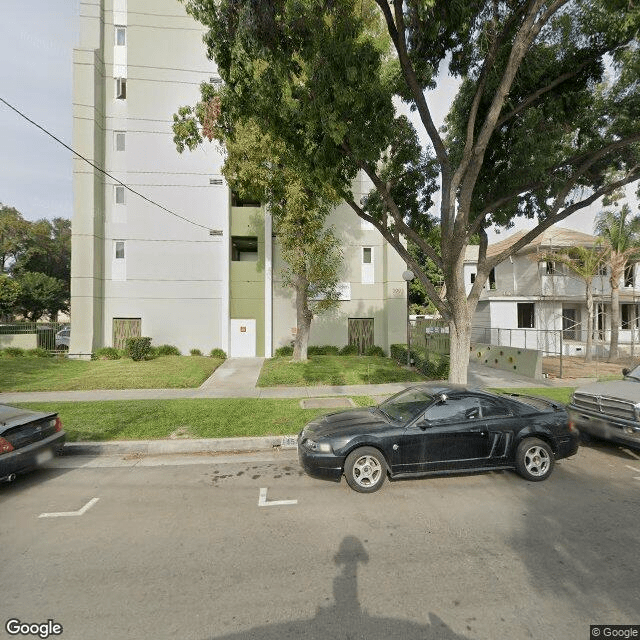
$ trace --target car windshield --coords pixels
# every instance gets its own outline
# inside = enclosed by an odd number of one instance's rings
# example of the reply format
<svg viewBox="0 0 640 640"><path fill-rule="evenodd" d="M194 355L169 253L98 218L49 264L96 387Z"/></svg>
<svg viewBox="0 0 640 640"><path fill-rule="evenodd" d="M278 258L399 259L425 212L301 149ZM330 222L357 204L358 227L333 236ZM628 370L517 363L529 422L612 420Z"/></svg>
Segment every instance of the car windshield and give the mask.
<svg viewBox="0 0 640 640"><path fill-rule="evenodd" d="M632 378L635 380L640 381L640 364L633 369L627 373L626 377L628 378Z"/></svg>
<svg viewBox="0 0 640 640"><path fill-rule="evenodd" d="M378 409L391 419L398 422L406 423L412 420L423 411L433 400L433 396L425 391L417 389L409 389L398 394L390 398L379 405Z"/></svg>

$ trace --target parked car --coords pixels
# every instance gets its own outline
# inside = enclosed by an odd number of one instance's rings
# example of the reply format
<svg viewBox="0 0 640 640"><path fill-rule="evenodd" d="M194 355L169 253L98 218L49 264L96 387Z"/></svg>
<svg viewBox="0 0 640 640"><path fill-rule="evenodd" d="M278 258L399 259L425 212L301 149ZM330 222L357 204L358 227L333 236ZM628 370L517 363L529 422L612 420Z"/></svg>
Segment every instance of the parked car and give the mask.
<svg viewBox="0 0 640 640"><path fill-rule="evenodd" d="M570 422L564 406L546 399L512 394L504 396L444 383L425 383L402 391L376 407L340 411L311 421L298 436L298 452L301 465L310 476L339 481L343 474L352 489L366 494L381 488L387 474L392 478L494 469L516 469L526 480L537 481L545 480L551 474L555 460L576 454L580 435Z"/></svg>
<svg viewBox="0 0 640 640"><path fill-rule="evenodd" d="M62 422L56 413L37 412L0 404L0 481L12 481L16 475L29 471L43 464L62 451L66 436L62 428Z"/></svg>
<svg viewBox="0 0 640 640"><path fill-rule="evenodd" d="M64 348L68 349L70 345L70 334L71 330L70 327L66 327L57 332L55 336L55 348L57 349Z"/></svg>
<svg viewBox="0 0 640 640"><path fill-rule="evenodd" d="M580 431L588 435L635 447L640 448L640 364L631 370L623 369L624 380L600 382L593 383L579 388L574 392L569 408L570 417Z"/></svg>

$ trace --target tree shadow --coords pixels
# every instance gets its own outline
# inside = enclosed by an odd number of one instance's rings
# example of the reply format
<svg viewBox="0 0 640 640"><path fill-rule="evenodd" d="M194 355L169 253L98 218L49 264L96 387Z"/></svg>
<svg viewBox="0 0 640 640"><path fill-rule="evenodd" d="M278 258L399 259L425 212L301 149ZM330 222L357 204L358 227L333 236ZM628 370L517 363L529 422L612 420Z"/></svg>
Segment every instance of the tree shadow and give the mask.
<svg viewBox="0 0 640 640"><path fill-rule="evenodd" d="M466 637L455 633L435 614L429 613L429 624L423 624L395 618L385 618L372 616L361 607L358 597L358 564L366 564L369 560L369 556L358 537L348 536L343 539L339 549L333 559L335 564L342 569L333 582L334 604L318 607L315 617L308 619L256 627L250 630L221 636L212 636L209 640L280 640L284 638L352 639L363 638L371 640L470 640Z"/></svg>

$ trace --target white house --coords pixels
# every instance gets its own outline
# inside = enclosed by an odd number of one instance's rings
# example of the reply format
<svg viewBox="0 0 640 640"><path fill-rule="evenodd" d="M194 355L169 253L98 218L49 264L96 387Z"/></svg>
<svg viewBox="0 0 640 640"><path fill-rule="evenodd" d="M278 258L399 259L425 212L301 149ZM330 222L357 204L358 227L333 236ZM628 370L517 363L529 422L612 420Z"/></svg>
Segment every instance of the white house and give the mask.
<svg viewBox="0 0 640 640"><path fill-rule="evenodd" d="M496 266L484 288L475 313L473 337L477 341L542 350L546 352L559 353L561 344L563 354L583 354L587 328L586 284L564 265L542 260L542 256L574 246L592 247L596 241L595 236L555 226L542 233L538 238L505 261ZM638 304L640 300L640 274L638 265L631 264L620 281L621 324L619 338L621 344L638 343ZM595 304L594 337L604 343L609 342L611 326L611 291L609 270L605 265L592 283ZM464 269L467 292L471 289L477 272L478 246L467 247ZM522 231L488 247L488 256L496 255L519 240L526 232Z"/></svg>
<svg viewBox="0 0 640 640"><path fill-rule="evenodd" d="M215 62L206 59L202 26L189 17L178 0L84 0L80 6L79 46L74 50L73 134L74 148L98 168L78 158L74 159L74 210L72 223L71 336L70 353L86 355L103 346L121 346L128 335L151 336L155 345L170 343L183 350L221 348L232 356L271 356L275 349L292 341L296 325L293 293L280 285L281 260L270 217L261 208L234 198L221 174L223 156L211 144L179 156L173 143L172 116L180 106L197 103L200 83L219 81ZM356 341L388 347L406 339L406 286L401 276L406 267L382 236L343 205L330 218L344 242L343 300L336 311L313 321L310 343L341 345ZM371 186L360 178L353 184L356 202Z"/></svg>

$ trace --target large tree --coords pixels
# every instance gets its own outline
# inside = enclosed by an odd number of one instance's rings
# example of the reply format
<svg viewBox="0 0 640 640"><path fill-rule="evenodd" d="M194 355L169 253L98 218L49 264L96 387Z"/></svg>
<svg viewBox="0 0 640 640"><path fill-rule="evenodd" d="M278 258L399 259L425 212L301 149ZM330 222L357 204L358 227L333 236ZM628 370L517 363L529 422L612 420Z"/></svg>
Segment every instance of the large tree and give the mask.
<svg viewBox="0 0 640 640"><path fill-rule="evenodd" d="M616 360L619 355L619 338L620 316L619 289L628 262L637 260L640 256L640 215L632 215L629 205L625 203L620 210L610 209L601 211L596 218L595 225L596 234L602 237L609 250L609 256L611 295L611 336L609 354L609 360Z"/></svg>
<svg viewBox="0 0 640 640"><path fill-rule="evenodd" d="M226 155L223 172L231 188L242 196L258 200L266 206L273 219L282 257L286 265L281 272L283 286L294 289L296 309L296 327L293 361L306 361L312 320L317 315L339 305L339 275L342 264L342 251L332 228L326 228L327 216L340 199L334 190L316 180L313 172L304 173L294 164L286 146L268 134L263 133L254 120L226 119L220 108L224 91L206 83L202 87L203 99L194 107L182 107L174 117L174 141L180 153L187 147L192 150L202 143L205 138L222 144Z"/></svg>
<svg viewBox="0 0 640 640"><path fill-rule="evenodd" d="M12 265L20 254L25 250L28 232L29 224L14 207L7 206L0 203L0 274L9 272Z"/></svg>
<svg viewBox="0 0 640 640"><path fill-rule="evenodd" d="M20 313L28 320L34 322L39 320L47 314L51 319L55 319L60 311L68 311L69 305L68 293L64 282L40 272L32 272L24 271L14 281L20 286L15 306L15 310Z"/></svg>
<svg viewBox="0 0 640 640"><path fill-rule="evenodd" d="M638 35L640 8L627 0L519 0L498 1L406 0L402 2L345 0L184 0L189 12L209 28L204 41L228 89L223 110L231 117L254 118L262 130L283 141L301 166L312 166L322 180L334 187L360 217L373 223L411 268L450 327L451 345L450 381L466 383L471 321L483 286L492 268L533 240L545 229L621 186L640 179L640 117ZM441 63L448 63L449 73L462 80L443 131L437 128L425 91L438 83ZM487 257L487 228L493 225L509 226L518 215L536 219L538 224L504 252ZM407 154L407 144L395 145L393 141L419 139L413 125L397 116L395 105L399 98L410 106L428 144L419 153ZM462 273L465 250L474 233L481 236L477 277L467 297ZM431 180L415 184L418 167L437 166L440 190L438 215L424 206L424 191L431 192ZM440 295L417 260L407 251L407 241L412 242L443 271L446 295ZM367 173L376 190L362 205L353 196L350 183L359 170ZM440 251L429 244L427 235L436 223L441 227ZM381 37L381 24L389 38Z"/></svg>

